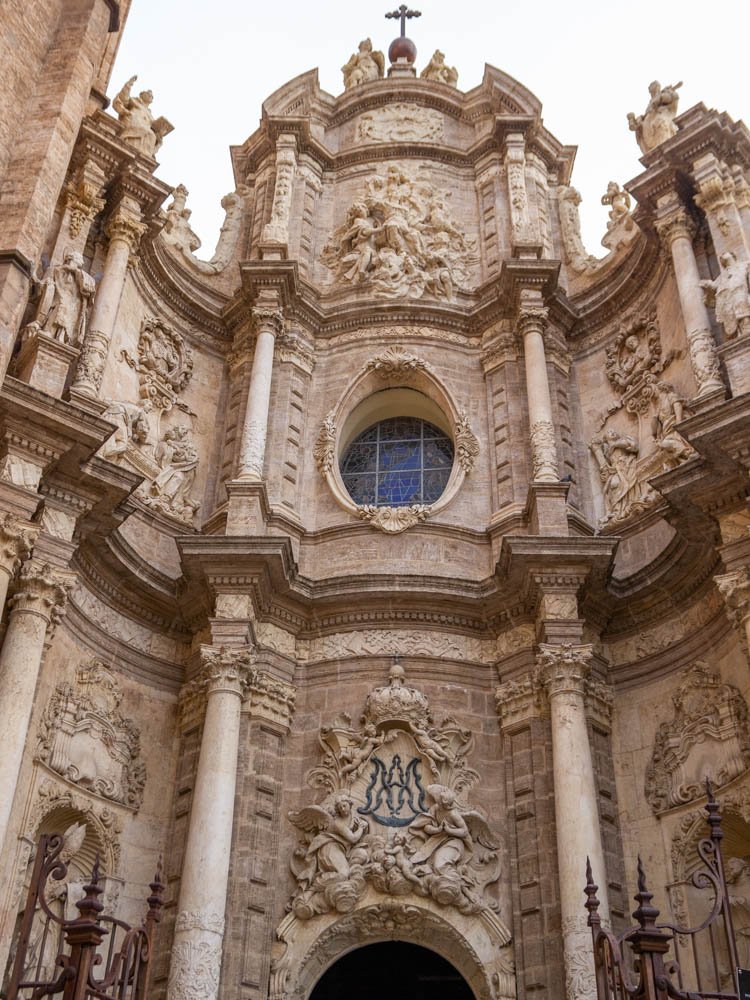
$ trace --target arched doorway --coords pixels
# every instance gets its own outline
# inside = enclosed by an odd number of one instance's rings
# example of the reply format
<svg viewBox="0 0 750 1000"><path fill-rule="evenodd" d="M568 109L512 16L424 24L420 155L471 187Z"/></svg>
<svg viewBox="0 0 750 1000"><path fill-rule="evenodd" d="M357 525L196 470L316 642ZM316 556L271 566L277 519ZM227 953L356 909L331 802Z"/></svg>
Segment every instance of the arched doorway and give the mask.
<svg viewBox="0 0 750 1000"><path fill-rule="evenodd" d="M388 997L407 997L411 1000L474 1000L473 993L463 977L448 961L428 948L404 942L389 941L364 946L350 952L339 959L325 972L313 989L310 1000L348 1000L355 995L358 1000L383 1000Z"/></svg>

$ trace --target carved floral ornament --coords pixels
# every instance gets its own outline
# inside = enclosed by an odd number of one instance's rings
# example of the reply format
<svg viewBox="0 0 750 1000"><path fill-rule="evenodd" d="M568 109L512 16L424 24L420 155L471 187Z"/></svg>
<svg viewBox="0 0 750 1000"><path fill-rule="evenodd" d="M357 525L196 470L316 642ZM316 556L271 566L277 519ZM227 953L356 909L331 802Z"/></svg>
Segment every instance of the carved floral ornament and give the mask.
<svg viewBox="0 0 750 1000"><path fill-rule="evenodd" d="M391 346L366 361L339 404L326 415L319 430L313 450L315 461L340 506L372 526L387 533L398 533L424 521L444 508L455 496L467 475L473 470L480 449L479 442L470 425L468 414L457 408L451 396L428 362L407 349ZM394 507L356 504L347 491L340 476L338 458L341 433L348 417L366 397L383 388L383 383L389 388L404 387L415 388L434 401L452 420L455 461L445 492L431 505L416 504Z"/></svg>
<svg viewBox="0 0 750 1000"><path fill-rule="evenodd" d="M717 787L724 786L745 772L750 764L750 724L747 704L737 688L725 683L702 662L698 661L686 672L672 699L674 710L673 718L659 726L650 763L646 775L645 795L655 813L700 799L704 793L702 784L708 776Z"/></svg>

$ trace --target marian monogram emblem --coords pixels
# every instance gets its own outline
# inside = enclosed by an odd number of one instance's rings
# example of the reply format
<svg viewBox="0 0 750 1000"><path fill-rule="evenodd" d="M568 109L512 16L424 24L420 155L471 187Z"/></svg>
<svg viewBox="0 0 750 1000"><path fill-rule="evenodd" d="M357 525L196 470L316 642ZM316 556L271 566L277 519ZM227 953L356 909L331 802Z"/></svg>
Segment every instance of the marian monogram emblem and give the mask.
<svg viewBox="0 0 750 1000"><path fill-rule="evenodd" d="M366 800L364 805L358 808L357 812L366 816L371 816L374 821L381 825L389 827L404 827L409 825L415 817L428 811L420 773L420 758L413 757L403 768L400 755L396 754L388 767L378 756L373 757L369 783L365 792Z"/></svg>
<svg viewBox="0 0 750 1000"><path fill-rule="evenodd" d="M307 774L308 783L323 793L319 801L289 813L289 818L302 835L289 863L298 886L289 905L294 916L306 921L320 913L350 913L370 889L392 897L429 897L440 906L453 906L465 915L492 910L495 904L485 896L485 889L500 876L498 845L482 813L470 806L462 796L480 777L467 763L473 741L471 732L449 716L436 727L424 692L406 683L403 667L393 664L388 684L374 689L367 697L361 728L354 727L350 717L343 713L319 731L322 761Z"/></svg>

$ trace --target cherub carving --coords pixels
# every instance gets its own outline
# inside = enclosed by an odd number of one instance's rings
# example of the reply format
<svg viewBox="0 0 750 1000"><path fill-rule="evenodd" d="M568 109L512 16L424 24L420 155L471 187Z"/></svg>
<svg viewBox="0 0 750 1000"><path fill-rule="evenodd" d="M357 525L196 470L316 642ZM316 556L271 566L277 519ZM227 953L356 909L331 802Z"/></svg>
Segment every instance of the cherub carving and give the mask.
<svg viewBox="0 0 750 1000"><path fill-rule="evenodd" d="M367 38L359 43L358 52L352 55L346 65L342 68L345 90L349 89L380 78L384 77L385 62L383 52L373 50L371 39Z"/></svg>
<svg viewBox="0 0 750 1000"><path fill-rule="evenodd" d="M629 216L631 204L630 196L628 192L620 187L618 183L611 181L608 184L606 193L602 196L601 201L602 205L610 206L609 219L606 229L611 230Z"/></svg>

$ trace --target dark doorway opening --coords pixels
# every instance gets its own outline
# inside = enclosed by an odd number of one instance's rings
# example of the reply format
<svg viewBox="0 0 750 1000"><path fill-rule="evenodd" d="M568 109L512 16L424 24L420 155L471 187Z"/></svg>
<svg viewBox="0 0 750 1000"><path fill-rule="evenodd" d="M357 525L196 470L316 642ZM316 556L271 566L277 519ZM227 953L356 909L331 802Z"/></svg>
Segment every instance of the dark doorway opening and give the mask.
<svg viewBox="0 0 750 1000"><path fill-rule="evenodd" d="M326 971L316 985L311 995L311 1000L370 1000L474 1000L472 991L460 973L446 960L431 950L417 945L400 942L386 942L364 946L345 955Z"/></svg>

